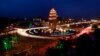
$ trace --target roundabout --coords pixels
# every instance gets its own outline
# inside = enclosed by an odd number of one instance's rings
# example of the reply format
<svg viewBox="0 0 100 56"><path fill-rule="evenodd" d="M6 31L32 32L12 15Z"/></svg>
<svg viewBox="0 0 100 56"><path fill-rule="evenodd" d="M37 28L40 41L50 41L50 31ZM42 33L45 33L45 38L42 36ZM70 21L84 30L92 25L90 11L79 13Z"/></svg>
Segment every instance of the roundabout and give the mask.
<svg viewBox="0 0 100 56"><path fill-rule="evenodd" d="M67 36L75 34L77 32L73 29L69 29L62 31L55 30L55 31L49 29L49 27L34 27L36 28L31 28L25 29L17 28L17 33L22 36L26 37L37 38L50 39L57 37Z"/></svg>

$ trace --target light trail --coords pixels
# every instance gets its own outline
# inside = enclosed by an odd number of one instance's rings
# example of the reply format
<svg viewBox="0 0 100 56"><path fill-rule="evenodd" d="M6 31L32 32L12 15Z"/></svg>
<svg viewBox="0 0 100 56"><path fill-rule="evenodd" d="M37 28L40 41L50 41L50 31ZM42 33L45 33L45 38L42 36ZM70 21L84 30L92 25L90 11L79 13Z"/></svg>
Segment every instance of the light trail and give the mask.
<svg viewBox="0 0 100 56"><path fill-rule="evenodd" d="M41 28L37 27L39 28L35 28L25 29L17 29L17 33L22 36L27 37L36 38L49 39L53 39L53 37L46 37L42 36L32 35L29 34L25 31L36 29L42 29L40 28L44 29L48 27L39 27Z"/></svg>
<svg viewBox="0 0 100 56"><path fill-rule="evenodd" d="M35 27L35 28L28 28L28 29L14 28L15 30L14 31L7 32L8 34L14 34L14 33L18 33L20 35L25 37L31 37L31 38L43 38L43 39L46 39L47 38L47 39L50 39L51 37L43 37L43 36L31 35L27 33L26 31L28 31L28 30L34 30L34 29L48 29L49 27ZM91 32L91 26L90 26L82 30L79 34L76 35L79 36L85 33L87 33L87 34ZM70 25L82 24L82 23L92 23L92 21L87 21L87 22L77 22L77 23L70 23ZM6 33L2 33L0 34L0 37L1 35L6 35ZM68 24L65 24L60 26L67 26ZM100 20L99 23L100 23ZM53 38L53 37L52 37Z"/></svg>
<svg viewBox="0 0 100 56"><path fill-rule="evenodd" d="M79 36L78 37L81 35L85 33L88 34L91 32L92 32L92 26L90 26L85 28L81 31L80 32L80 33L75 36Z"/></svg>

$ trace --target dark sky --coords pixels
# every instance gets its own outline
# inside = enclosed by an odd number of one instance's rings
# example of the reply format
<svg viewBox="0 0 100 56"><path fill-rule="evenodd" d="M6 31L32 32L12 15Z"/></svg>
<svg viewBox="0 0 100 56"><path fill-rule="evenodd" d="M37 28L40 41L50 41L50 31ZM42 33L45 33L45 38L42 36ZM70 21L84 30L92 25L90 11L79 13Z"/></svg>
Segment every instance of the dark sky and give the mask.
<svg viewBox="0 0 100 56"><path fill-rule="evenodd" d="M57 10L59 16L62 17L95 17L100 16L100 0L0 0L0 16L7 17L22 17L20 18L29 17L35 17L37 16L48 17L49 10L53 7Z"/></svg>

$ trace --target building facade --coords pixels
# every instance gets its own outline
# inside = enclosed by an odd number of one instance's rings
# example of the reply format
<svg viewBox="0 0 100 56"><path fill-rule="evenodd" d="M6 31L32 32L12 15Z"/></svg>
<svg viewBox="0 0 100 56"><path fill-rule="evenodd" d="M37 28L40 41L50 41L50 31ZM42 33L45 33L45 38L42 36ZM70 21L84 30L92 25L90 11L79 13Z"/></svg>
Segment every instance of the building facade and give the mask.
<svg viewBox="0 0 100 56"><path fill-rule="evenodd" d="M53 7L50 11L49 16L48 20L49 18L49 28L53 30L56 29L57 23L57 18L58 16L56 11Z"/></svg>

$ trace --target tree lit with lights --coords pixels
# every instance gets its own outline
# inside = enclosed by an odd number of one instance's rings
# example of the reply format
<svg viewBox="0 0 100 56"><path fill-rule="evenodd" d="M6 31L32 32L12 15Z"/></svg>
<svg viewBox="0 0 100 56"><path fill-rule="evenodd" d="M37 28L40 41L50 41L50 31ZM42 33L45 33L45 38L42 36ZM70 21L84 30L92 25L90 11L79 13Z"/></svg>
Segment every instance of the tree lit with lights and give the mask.
<svg viewBox="0 0 100 56"><path fill-rule="evenodd" d="M20 39L20 37L15 35L10 38L12 38L12 42L17 43L18 43L18 42Z"/></svg>
<svg viewBox="0 0 100 56"><path fill-rule="evenodd" d="M7 51L11 49L12 49L12 45L11 40L10 38L4 38L3 43L3 47L2 45L3 50Z"/></svg>
<svg viewBox="0 0 100 56"><path fill-rule="evenodd" d="M29 28L32 28L32 23L30 21L29 26Z"/></svg>
<svg viewBox="0 0 100 56"><path fill-rule="evenodd" d="M65 46L60 42L59 42L57 48L59 49L61 49Z"/></svg>

